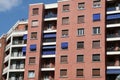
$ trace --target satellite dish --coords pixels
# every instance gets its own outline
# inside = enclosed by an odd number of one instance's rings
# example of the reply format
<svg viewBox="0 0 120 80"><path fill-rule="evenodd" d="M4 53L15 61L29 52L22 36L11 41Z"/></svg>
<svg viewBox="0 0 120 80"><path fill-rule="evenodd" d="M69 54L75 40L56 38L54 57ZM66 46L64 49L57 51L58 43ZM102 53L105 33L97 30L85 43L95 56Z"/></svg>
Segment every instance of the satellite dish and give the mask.
<svg viewBox="0 0 120 80"><path fill-rule="evenodd" d="M120 75L118 75L115 80L120 80Z"/></svg>

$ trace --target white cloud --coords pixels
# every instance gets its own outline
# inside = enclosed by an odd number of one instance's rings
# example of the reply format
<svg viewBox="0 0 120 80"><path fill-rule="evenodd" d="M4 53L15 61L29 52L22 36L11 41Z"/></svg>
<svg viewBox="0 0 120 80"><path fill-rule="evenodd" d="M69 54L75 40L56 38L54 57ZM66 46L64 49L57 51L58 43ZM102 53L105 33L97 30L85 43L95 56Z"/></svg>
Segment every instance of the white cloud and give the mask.
<svg viewBox="0 0 120 80"><path fill-rule="evenodd" d="M21 0L0 0L0 12L6 11L12 9L12 8L17 6L23 1Z"/></svg>

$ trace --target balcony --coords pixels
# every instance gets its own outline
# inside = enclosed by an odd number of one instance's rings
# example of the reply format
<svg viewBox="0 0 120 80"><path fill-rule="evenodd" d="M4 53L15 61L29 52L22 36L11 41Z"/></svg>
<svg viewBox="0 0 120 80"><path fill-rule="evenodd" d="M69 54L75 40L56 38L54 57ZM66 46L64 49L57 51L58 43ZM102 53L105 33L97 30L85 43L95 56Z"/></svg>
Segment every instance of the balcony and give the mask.
<svg viewBox="0 0 120 80"><path fill-rule="evenodd" d="M49 9L45 11L45 16L44 17L45 19L43 20L48 21L52 21L57 19L57 9Z"/></svg>
<svg viewBox="0 0 120 80"><path fill-rule="evenodd" d="M1 74L4 74L8 72L9 68L10 67L6 67L3 69L3 73Z"/></svg>
<svg viewBox="0 0 120 80"><path fill-rule="evenodd" d="M41 78L42 76L41 80L54 80L54 71L50 71L46 72L42 72L42 75Z"/></svg>
<svg viewBox="0 0 120 80"><path fill-rule="evenodd" d="M24 74L22 73L17 73L13 72L15 73L10 73L10 75L9 80L24 80Z"/></svg>
<svg viewBox="0 0 120 80"><path fill-rule="evenodd" d="M107 34L107 41L113 41L120 40L120 33L116 33L112 34Z"/></svg>
<svg viewBox="0 0 120 80"><path fill-rule="evenodd" d="M11 55L7 55L6 57L5 55L4 62L4 63L9 60L10 56Z"/></svg>

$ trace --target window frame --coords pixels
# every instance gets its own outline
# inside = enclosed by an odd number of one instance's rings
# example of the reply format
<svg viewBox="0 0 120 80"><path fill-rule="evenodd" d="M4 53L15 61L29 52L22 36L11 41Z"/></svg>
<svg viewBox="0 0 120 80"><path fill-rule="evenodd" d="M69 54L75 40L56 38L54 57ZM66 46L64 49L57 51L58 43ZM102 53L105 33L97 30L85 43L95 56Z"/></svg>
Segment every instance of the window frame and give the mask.
<svg viewBox="0 0 120 80"><path fill-rule="evenodd" d="M84 62L84 55L77 55L77 63Z"/></svg>
<svg viewBox="0 0 120 80"><path fill-rule="evenodd" d="M100 75L100 68L93 68L92 71L92 76L95 77L99 77ZM98 73L96 75L96 69Z"/></svg>
<svg viewBox="0 0 120 80"><path fill-rule="evenodd" d="M100 40L95 40L93 41L92 42L92 48L100 48L101 45L100 44ZM98 41L99 43L97 43ZM98 44L99 44L99 45L98 46Z"/></svg>
<svg viewBox="0 0 120 80"><path fill-rule="evenodd" d="M65 12L69 12L70 10L70 5L68 4L64 4L66 5L63 5L62 11ZM65 8L66 8L66 9L65 10Z"/></svg>
<svg viewBox="0 0 120 80"><path fill-rule="evenodd" d="M79 15L77 19L78 24L86 23L85 22L85 15Z"/></svg>
<svg viewBox="0 0 120 80"><path fill-rule="evenodd" d="M68 56L67 55L64 55L60 56L60 63L64 64L67 63L68 63Z"/></svg>
<svg viewBox="0 0 120 80"><path fill-rule="evenodd" d="M39 8L33 8L32 11L32 15L34 16L39 14Z"/></svg>
<svg viewBox="0 0 120 80"><path fill-rule="evenodd" d="M100 62L101 58L100 60L100 54L92 54L92 61L95 62ZM97 57L97 58L96 59L96 57ZM98 59L98 57L99 57L99 58Z"/></svg>
<svg viewBox="0 0 120 80"><path fill-rule="evenodd" d="M96 35L101 33L100 30L101 32L100 27L93 27L93 35Z"/></svg>
<svg viewBox="0 0 120 80"><path fill-rule="evenodd" d="M77 44L77 49L84 49L84 41L78 41Z"/></svg>
<svg viewBox="0 0 120 80"><path fill-rule="evenodd" d="M62 17L62 25L68 25L69 23L69 17Z"/></svg>
<svg viewBox="0 0 120 80"><path fill-rule="evenodd" d="M36 62L36 57L29 57L29 64L35 64ZM33 61L31 63L31 58Z"/></svg>
<svg viewBox="0 0 120 80"><path fill-rule="evenodd" d="M78 3L78 10L84 10L85 8L85 2L82 2Z"/></svg>
<svg viewBox="0 0 120 80"><path fill-rule="evenodd" d="M84 36L85 30L84 32L84 28L78 28L77 31L77 35L80 36Z"/></svg>
<svg viewBox="0 0 120 80"><path fill-rule="evenodd" d="M66 30L62 30L62 37L68 37L69 34L69 30L67 28Z"/></svg>
<svg viewBox="0 0 120 80"><path fill-rule="evenodd" d="M67 69L60 69L60 77L67 77ZM61 74L63 73L63 70L65 75Z"/></svg>
<svg viewBox="0 0 120 80"><path fill-rule="evenodd" d="M32 40L37 39L37 32L31 32L31 39L34 39Z"/></svg>
<svg viewBox="0 0 120 80"><path fill-rule="evenodd" d="M76 76L79 77L83 77L84 75L84 69L76 69ZM79 72L79 70L80 70L80 71Z"/></svg>
<svg viewBox="0 0 120 80"><path fill-rule="evenodd" d="M29 70L28 73L28 78L35 78L35 71L33 70ZM31 75L32 73L32 76L29 75ZM30 73L31 71L31 74Z"/></svg>
<svg viewBox="0 0 120 80"><path fill-rule="evenodd" d="M38 27L39 23L39 21L37 20L32 20L31 25L33 27Z"/></svg>

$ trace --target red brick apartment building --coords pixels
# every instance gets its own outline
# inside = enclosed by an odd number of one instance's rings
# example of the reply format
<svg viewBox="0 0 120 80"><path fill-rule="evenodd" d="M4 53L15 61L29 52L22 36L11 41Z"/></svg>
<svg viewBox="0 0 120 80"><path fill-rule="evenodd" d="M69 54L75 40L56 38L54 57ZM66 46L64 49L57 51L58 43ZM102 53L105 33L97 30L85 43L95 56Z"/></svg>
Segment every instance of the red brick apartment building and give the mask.
<svg viewBox="0 0 120 80"><path fill-rule="evenodd" d="M16 22L16 23L6 34L6 39L0 38L4 41L0 43L1 44L0 49L1 61L0 70L1 75L0 76L3 80L89 80L117 80L118 77L119 79L120 71L120 33L120 1L116 0L88 0L90 1L82 0L59 0L58 3L45 4L41 3L31 4L29 6L29 15L28 20L20 21Z"/></svg>

